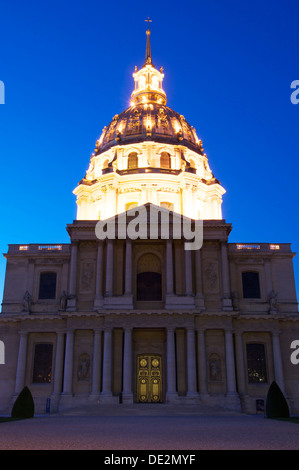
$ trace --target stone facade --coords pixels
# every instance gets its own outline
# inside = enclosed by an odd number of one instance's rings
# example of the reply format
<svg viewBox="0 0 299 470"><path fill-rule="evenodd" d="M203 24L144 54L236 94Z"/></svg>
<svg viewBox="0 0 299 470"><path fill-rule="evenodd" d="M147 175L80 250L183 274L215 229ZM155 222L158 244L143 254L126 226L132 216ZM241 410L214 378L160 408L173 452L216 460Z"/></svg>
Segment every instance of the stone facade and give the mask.
<svg viewBox="0 0 299 470"><path fill-rule="evenodd" d="M38 410L44 413L47 399L51 397L51 410L56 411L88 404L131 403L140 400L138 359L143 356L158 357L161 362L159 373L159 401L203 403L253 413L257 412L257 404L265 399L270 383L275 379L284 392L294 413L299 412L298 376L297 367L290 362L290 343L299 337L298 312L292 262L293 254L289 244L237 244L228 242L231 225L222 220L204 222L204 239L202 249L186 251L183 246L184 240L140 240L120 239L99 241L95 234L96 221L77 221L67 226L71 244L53 245L10 245L7 255L7 269L0 325L6 360L0 379L0 411L7 411L15 398L25 384L30 387ZM145 270L161 274L161 300L137 300L138 274ZM42 384L35 378L36 345L51 345L51 357L48 376ZM248 345L257 345L264 347L264 378L259 371L256 380L249 372ZM258 272L260 298L244 298L243 272ZM53 299L40 299L41 274L46 272L56 272L55 295ZM23 301L27 291L29 300Z"/></svg>

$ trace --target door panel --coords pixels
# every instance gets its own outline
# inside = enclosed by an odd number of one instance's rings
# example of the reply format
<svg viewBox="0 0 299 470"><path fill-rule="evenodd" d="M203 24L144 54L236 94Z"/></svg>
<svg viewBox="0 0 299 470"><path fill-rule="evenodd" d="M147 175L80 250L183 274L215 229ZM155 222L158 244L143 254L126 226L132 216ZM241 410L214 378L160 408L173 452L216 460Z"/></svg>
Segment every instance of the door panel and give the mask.
<svg viewBox="0 0 299 470"><path fill-rule="evenodd" d="M153 355L148 354L144 355L139 355L137 358L137 402L149 403L152 402L162 402L162 363L160 355Z"/></svg>

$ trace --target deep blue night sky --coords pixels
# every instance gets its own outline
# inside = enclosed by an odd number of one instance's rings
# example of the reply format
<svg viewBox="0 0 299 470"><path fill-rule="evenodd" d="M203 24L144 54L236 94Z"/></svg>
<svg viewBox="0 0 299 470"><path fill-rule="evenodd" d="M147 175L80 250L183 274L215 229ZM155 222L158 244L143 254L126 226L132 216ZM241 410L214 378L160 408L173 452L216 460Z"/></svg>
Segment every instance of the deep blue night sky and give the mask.
<svg viewBox="0 0 299 470"><path fill-rule="evenodd" d="M134 66L142 67L144 60L147 24L143 21L149 16L151 20L151 39L153 62L157 68L164 67L164 86L170 107L181 114L194 126L207 154L212 171L227 191L223 199L223 218L233 224L230 242L291 242L293 251L299 251L298 230L299 106L291 103L291 82L299 79L299 4L297 0L256 0L246 1L234 0L122 2L52 0L51 2L11 0L0 0L0 79L5 83L5 105L0 105L1 217L0 251L4 253L10 243L56 243L69 241L65 226L76 217L75 196L71 193L87 170L91 154L104 126L117 114L127 108L132 90ZM0 302L2 298L6 259L0 256ZM296 279L299 287L299 254L295 259Z"/></svg>

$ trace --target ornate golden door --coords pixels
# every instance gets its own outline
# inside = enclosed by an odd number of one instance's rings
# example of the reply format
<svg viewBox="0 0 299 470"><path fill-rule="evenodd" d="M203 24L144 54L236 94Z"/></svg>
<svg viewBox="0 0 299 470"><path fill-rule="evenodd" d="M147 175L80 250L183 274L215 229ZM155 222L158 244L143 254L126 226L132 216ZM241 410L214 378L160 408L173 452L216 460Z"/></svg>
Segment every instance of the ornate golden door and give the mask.
<svg viewBox="0 0 299 470"><path fill-rule="evenodd" d="M147 354L145 355L139 355L137 358L137 402L142 402L144 403L149 402L162 402L162 364L160 355L151 355Z"/></svg>

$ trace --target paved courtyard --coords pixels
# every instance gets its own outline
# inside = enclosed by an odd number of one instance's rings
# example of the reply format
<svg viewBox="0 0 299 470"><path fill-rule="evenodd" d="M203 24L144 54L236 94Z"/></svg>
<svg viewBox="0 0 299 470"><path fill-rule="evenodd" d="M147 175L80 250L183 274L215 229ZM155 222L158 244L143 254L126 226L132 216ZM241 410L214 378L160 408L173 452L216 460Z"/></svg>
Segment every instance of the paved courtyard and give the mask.
<svg viewBox="0 0 299 470"><path fill-rule="evenodd" d="M119 407L117 411L106 408L95 416L84 414L51 415L39 416L28 420L0 423L0 450L22 449L41 450L208 450L266 449L299 450L299 423L281 421L265 419L262 415L255 415L251 416L234 413L198 413L195 408L187 407L181 410L158 406L154 408L144 407L130 408Z"/></svg>

